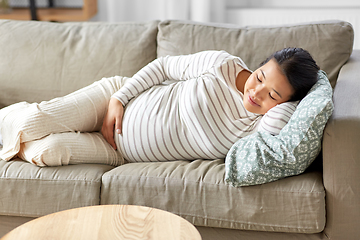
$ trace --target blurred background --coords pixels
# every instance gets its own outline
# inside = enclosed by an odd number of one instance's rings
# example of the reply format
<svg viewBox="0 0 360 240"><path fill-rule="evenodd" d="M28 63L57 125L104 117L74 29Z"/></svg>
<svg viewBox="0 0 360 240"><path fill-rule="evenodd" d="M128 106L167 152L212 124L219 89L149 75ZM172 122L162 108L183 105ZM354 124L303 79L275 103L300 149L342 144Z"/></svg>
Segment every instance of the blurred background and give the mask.
<svg viewBox="0 0 360 240"><path fill-rule="evenodd" d="M223 23L234 24L241 26L278 25L316 21L337 19L349 22L353 25L355 32L355 36L354 49L360 49L360 39L357 33L360 33L360 0L303 0L299 1L287 0L51 0L31 0L36 2L37 6L45 8L52 2L58 8L81 8L92 3L97 5L97 11L93 14L89 16L89 21L117 22L126 21L143 21L172 19L189 20L201 22ZM30 0L7 0L11 8L25 7L29 5Z"/></svg>

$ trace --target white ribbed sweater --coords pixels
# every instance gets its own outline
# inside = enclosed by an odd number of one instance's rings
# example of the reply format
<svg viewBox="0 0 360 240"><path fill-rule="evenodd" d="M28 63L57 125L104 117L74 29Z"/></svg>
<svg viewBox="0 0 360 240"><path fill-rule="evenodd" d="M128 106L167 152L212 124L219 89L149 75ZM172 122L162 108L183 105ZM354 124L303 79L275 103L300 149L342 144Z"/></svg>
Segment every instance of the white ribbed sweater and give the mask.
<svg viewBox="0 0 360 240"><path fill-rule="evenodd" d="M237 74L244 69L248 69L242 60L223 51L206 51L190 55L182 56L169 56L156 59L142 69L126 82L123 87L112 96L116 98L126 106L123 121L122 134L117 136L118 147L129 162L150 161L157 161L205 159L211 159L224 158L232 145L238 140L254 132L261 116L247 111L243 105L242 93L237 90L235 83ZM176 80L168 85L163 83L167 80Z"/></svg>

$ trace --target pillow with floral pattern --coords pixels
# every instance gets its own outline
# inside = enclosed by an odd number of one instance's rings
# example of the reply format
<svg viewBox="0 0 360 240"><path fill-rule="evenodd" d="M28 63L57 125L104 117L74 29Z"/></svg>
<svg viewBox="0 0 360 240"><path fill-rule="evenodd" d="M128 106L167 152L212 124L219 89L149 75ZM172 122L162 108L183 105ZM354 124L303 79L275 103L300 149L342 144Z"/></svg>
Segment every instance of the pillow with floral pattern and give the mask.
<svg viewBox="0 0 360 240"><path fill-rule="evenodd" d="M228 153L225 160L225 177L226 181L236 187L254 185L270 182L290 176L297 175L303 173L306 169L314 160L320 152L323 133L325 126L333 111L333 107L332 96L333 92L325 71L318 71L318 81L311 89L307 95L300 101L289 121L281 130L279 134L275 136L268 132L264 131L260 131L239 140L234 144Z"/></svg>

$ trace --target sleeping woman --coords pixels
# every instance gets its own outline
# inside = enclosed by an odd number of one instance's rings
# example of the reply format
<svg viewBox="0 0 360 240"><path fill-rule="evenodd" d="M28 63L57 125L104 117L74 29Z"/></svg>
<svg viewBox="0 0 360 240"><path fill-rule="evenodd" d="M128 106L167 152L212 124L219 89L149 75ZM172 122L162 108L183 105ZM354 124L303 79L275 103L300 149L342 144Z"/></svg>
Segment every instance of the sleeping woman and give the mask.
<svg viewBox="0 0 360 240"><path fill-rule="evenodd" d="M224 158L231 147L237 140L257 131L262 117L272 108L284 102L301 100L316 82L319 68L309 53L301 48L285 48L273 54L252 73L240 58L223 51L206 51L189 55L160 57L144 67L131 78L119 77L106 78L66 96L43 102L30 104L25 102L15 104L0 110L0 124L3 141L3 148L0 153L0 159L11 160L16 156L39 166L54 166L83 163L96 163L120 165L126 162L141 162Z"/></svg>

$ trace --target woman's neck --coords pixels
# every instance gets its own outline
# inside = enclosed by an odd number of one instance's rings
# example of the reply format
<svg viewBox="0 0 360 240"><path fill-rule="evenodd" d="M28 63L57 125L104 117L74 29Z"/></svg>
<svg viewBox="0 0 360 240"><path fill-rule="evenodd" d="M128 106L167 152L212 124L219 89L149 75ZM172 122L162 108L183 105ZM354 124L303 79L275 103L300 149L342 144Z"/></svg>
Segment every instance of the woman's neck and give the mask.
<svg viewBox="0 0 360 240"><path fill-rule="evenodd" d="M244 93L244 87L247 80L251 74L251 72L248 72L250 71L243 69L245 70L243 70L237 75L236 82L236 86L239 91L243 93Z"/></svg>

